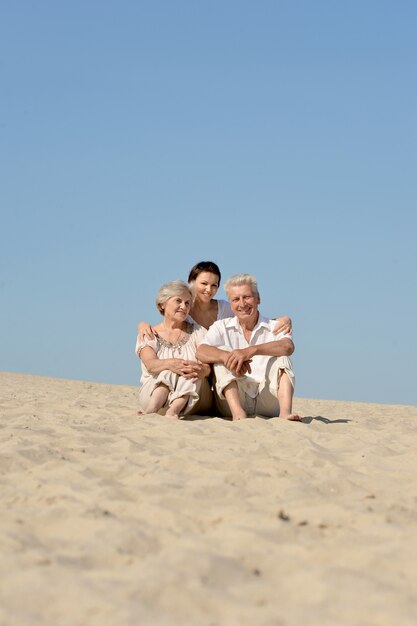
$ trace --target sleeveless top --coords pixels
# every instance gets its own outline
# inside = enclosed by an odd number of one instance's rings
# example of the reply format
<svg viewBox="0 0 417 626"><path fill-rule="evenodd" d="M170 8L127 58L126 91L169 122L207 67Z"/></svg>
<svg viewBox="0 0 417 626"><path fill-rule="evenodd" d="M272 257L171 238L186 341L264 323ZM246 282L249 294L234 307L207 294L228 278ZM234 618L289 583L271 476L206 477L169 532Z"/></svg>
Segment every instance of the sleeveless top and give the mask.
<svg viewBox="0 0 417 626"><path fill-rule="evenodd" d="M232 310L229 302L225 300L217 299L218 307L217 320L226 319L224 318L234 317L234 314ZM191 316L188 316L187 321L193 323L198 324Z"/></svg>

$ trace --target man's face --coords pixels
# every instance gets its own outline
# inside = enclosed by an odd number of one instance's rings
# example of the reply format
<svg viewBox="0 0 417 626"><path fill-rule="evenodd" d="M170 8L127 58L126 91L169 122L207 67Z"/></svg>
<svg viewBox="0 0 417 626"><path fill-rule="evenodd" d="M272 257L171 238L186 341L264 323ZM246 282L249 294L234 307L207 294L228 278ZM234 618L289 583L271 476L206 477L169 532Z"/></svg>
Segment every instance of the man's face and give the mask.
<svg viewBox="0 0 417 626"><path fill-rule="evenodd" d="M258 314L258 306L260 302L260 299L258 295L253 294L252 289L250 285L242 285L240 286L233 286L228 289L228 295L232 310L239 320L240 321L244 321L256 318Z"/></svg>

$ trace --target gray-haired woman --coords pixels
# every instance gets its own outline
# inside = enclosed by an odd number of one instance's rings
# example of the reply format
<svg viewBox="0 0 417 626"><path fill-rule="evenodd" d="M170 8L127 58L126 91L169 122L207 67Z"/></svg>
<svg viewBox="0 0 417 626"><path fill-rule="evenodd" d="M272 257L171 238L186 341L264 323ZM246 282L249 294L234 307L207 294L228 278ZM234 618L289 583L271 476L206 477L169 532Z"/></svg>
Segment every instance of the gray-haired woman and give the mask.
<svg viewBox="0 0 417 626"><path fill-rule="evenodd" d="M136 353L141 360L142 366L141 386L139 390L139 413L164 412L166 416L177 419L180 415L206 411L210 410L212 398L210 387L207 378L210 373L210 366L202 363L195 358L196 349L206 333L205 329L195 324L186 321L192 304L192 294L187 284L177 279L161 286L156 298L156 305L163 318L162 322L152 327L153 337L137 338Z"/></svg>

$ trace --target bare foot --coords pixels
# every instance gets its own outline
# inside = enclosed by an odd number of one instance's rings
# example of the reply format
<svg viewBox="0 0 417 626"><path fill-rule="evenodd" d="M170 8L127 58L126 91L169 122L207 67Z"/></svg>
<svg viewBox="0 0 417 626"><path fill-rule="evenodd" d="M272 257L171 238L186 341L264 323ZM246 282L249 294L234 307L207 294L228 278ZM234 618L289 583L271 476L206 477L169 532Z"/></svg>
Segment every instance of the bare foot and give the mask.
<svg viewBox="0 0 417 626"><path fill-rule="evenodd" d="M172 401L166 412L165 416L174 419L179 419L180 412L185 408L187 401L188 397L180 397Z"/></svg>
<svg viewBox="0 0 417 626"><path fill-rule="evenodd" d="M172 419L179 419L179 414L185 403L186 402L183 402L181 398L173 401L171 405L170 405L166 411L165 416Z"/></svg>
<svg viewBox="0 0 417 626"><path fill-rule="evenodd" d="M171 419L179 419L179 415L172 411L171 413L168 409L167 412L166 411L165 416Z"/></svg>
<svg viewBox="0 0 417 626"><path fill-rule="evenodd" d="M299 415L290 413L291 414L280 414L279 417L290 421L301 421L301 419Z"/></svg>
<svg viewBox="0 0 417 626"><path fill-rule="evenodd" d="M244 412L242 413L240 413L232 417L232 421L236 421L245 419L247 418L247 414Z"/></svg>

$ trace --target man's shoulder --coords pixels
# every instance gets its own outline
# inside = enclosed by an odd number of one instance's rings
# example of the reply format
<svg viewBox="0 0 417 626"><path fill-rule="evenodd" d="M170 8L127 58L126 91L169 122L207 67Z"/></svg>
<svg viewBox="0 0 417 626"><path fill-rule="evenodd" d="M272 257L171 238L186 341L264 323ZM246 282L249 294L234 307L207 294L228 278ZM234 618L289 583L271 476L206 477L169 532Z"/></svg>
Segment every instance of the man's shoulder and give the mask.
<svg viewBox="0 0 417 626"><path fill-rule="evenodd" d="M264 324L268 324L272 322L273 320L265 316L260 312L259 311L258 324L262 323Z"/></svg>
<svg viewBox="0 0 417 626"><path fill-rule="evenodd" d="M235 318L225 318L215 321L210 327L207 332L204 342L209 344L212 340L214 343L219 342L224 342L229 334L228 331L229 327L233 327Z"/></svg>
<svg viewBox="0 0 417 626"><path fill-rule="evenodd" d="M225 317L214 322L210 327L210 329L213 328L218 329L222 328L226 328L235 324L236 317Z"/></svg>
<svg viewBox="0 0 417 626"><path fill-rule="evenodd" d="M280 333L277 336L274 332L277 324L277 321L264 316L260 312L259 316L255 331L258 337L258 341L264 342L269 341L274 341L279 340L285 338L291 338L291 335Z"/></svg>
<svg viewBox="0 0 417 626"><path fill-rule="evenodd" d="M268 341L279 341L283 339L288 339L293 340L292 333L285 333L281 332L276 336L275 331L277 324L277 320L265 317L260 314L258 322L258 328L264 336L264 337L268 336Z"/></svg>
<svg viewBox="0 0 417 626"><path fill-rule="evenodd" d="M276 322L270 318L266 317L259 312L259 316L255 326L255 329L261 330L260 329L272 331L274 329Z"/></svg>
<svg viewBox="0 0 417 626"><path fill-rule="evenodd" d="M226 322L227 322L229 318L224 318L214 322L209 328L207 332L209 336L216 336L220 334L222 335L225 333L226 329Z"/></svg>

